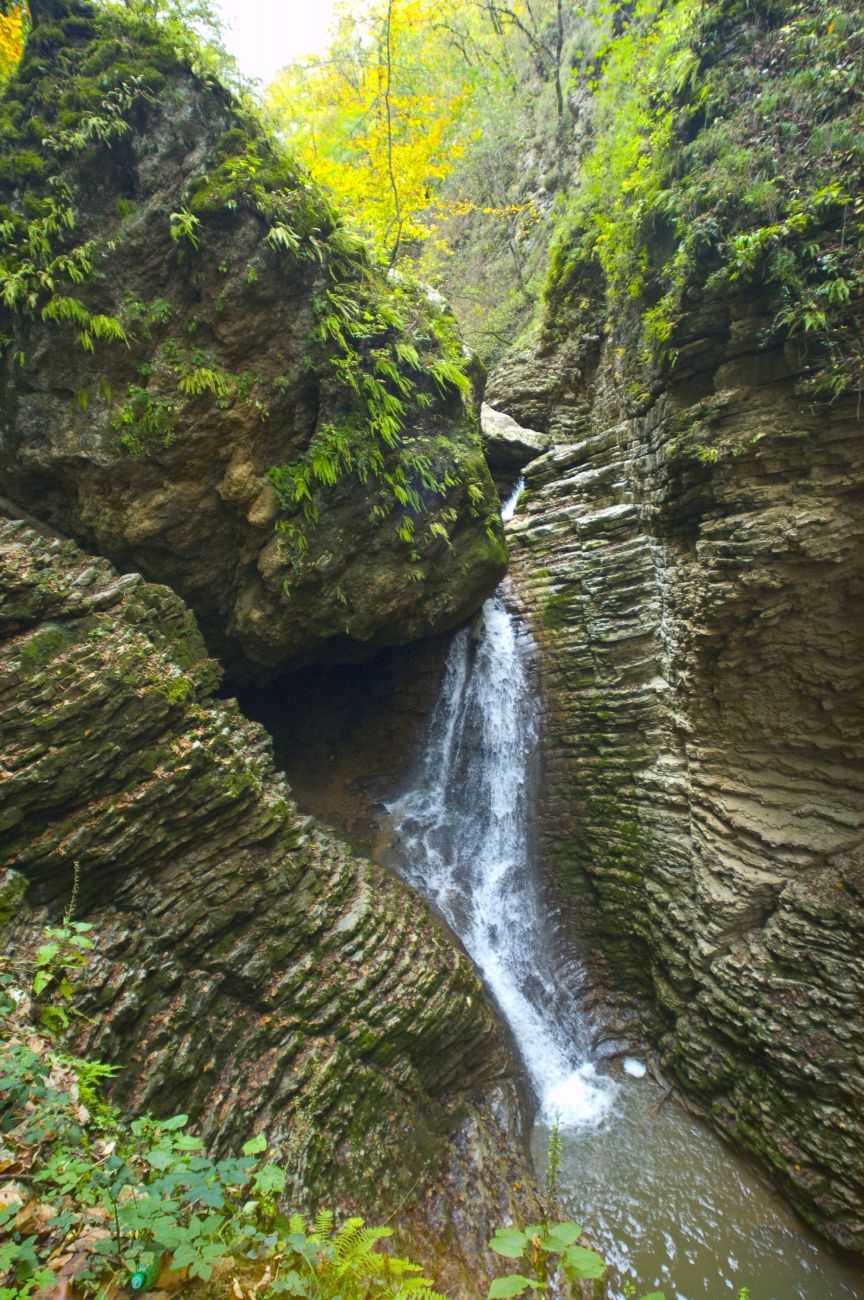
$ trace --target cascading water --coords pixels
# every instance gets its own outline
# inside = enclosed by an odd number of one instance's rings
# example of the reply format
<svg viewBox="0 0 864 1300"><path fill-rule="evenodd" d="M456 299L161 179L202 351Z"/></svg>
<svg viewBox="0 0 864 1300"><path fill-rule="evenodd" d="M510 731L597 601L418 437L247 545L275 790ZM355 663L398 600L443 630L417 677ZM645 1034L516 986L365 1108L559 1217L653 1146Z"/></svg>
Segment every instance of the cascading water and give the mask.
<svg viewBox="0 0 864 1300"><path fill-rule="evenodd" d="M662 1286L669 1300L718 1300L747 1284L755 1300L864 1300L864 1288L857 1267L836 1259L702 1122L670 1103L637 1063L625 1061L616 1079L598 1072L592 1062L587 1025L573 994L558 977L552 920L531 860L532 814L538 772L539 706L532 684L533 640L509 605L506 580L473 625L454 636L424 751L406 792L389 804L399 871L429 900L463 942L510 1027L538 1100L534 1139L538 1165L544 1163L549 1124L558 1115L564 1144L558 1194L562 1211L588 1226L591 1240L616 1268L609 1296L633 1294L624 1281L639 1279L643 1290ZM506 521L515 512L520 483L501 513Z"/></svg>
<svg viewBox="0 0 864 1300"><path fill-rule="evenodd" d="M547 939L549 925L530 855L531 815L538 755L538 709L528 672L535 645L507 604L507 584L484 604L476 627L462 629L453 640L425 751L410 791L390 805L405 876L436 908L465 945L511 1029L544 1115L559 1115L561 1125L598 1123L612 1103L617 1088L611 1079L598 1075L590 1060L585 1025L557 979ZM501 512L505 520L512 515L518 497L519 485Z"/></svg>

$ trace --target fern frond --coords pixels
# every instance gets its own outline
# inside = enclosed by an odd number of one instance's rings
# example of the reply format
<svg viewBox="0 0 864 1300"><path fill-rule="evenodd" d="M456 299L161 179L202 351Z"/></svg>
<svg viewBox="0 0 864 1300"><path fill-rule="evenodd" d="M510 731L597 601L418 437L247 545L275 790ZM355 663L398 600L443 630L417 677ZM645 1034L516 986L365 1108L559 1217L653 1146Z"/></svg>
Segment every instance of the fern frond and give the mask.
<svg viewBox="0 0 864 1300"><path fill-rule="evenodd" d="M295 255L299 252L301 245L301 240L297 233L283 224L278 224L271 227L266 236L266 241L272 249L287 251Z"/></svg>
<svg viewBox="0 0 864 1300"><path fill-rule="evenodd" d="M182 376L178 383L179 390L186 396L199 396L206 392L218 397L228 396L230 392L230 386L224 374L220 371L205 367L199 367Z"/></svg>
<svg viewBox="0 0 864 1300"><path fill-rule="evenodd" d="M315 1235L324 1238L329 1238L332 1234L334 1223L334 1215L332 1211L328 1210L320 1210L314 1221L313 1228Z"/></svg>

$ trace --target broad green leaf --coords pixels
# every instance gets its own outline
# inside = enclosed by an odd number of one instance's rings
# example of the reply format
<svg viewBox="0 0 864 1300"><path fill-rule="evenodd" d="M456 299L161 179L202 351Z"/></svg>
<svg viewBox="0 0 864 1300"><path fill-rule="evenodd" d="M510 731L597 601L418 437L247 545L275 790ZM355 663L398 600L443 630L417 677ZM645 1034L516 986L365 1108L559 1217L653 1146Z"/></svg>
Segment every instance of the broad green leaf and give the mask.
<svg viewBox="0 0 864 1300"><path fill-rule="evenodd" d="M502 1256L513 1258L520 1258L529 1240L528 1234L520 1230L511 1228L502 1228L497 1230L489 1243L490 1249Z"/></svg>
<svg viewBox="0 0 864 1300"><path fill-rule="evenodd" d="M169 1131L184 1128L188 1121L188 1115L184 1114L179 1114L161 1122L161 1128Z"/></svg>
<svg viewBox="0 0 864 1300"><path fill-rule="evenodd" d="M567 1248L562 1258L565 1270L570 1280L583 1280L599 1278L604 1275L606 1268L605 1260L596 1252L587 1248L574 1245Z"/></svg>
<svg viewBox="0 0 864 1300"><path fill-rule="evenodd" d="M276 1165L269 1164L264 1166L254 1177L254 1189L263 1194L280 1193L285 1191L286 1181L286 1176L284 1171Z"/></svg>
<svg viewBox="0 0 864 1300"><path fill-rule="evenodd" d="M562 1252L580 1237L582 1230L581 1226L571 1222L553 1225L541 1238L541 1245L544 1250L555 1252Z"/></svg>
<svg viewBox="0 0 864 1300"><path fill-rule="evenodd" d="M171 1151L161 1146L156 1146L150 1151L144 1154L144 1158L151 1167L159 1171L164 1171L172 1164L172 1155Z"/></svg>
<svg viewBox="0 0 864 1300"><path fill-rule="evenodd" d="M259 1154L267 1149L267 1141L266 1137L263 1133L259 1133L243 1145L242 1149L242 1153L247 1156Z"/></svg>
<svg viewBox="0 0 864 1300"><path fill-rule="evenodd" d="M511 1297L520 1295L535 1285L535 1281L522 1275L511 1275L494 1280L490 1287L487 1300L498 1300L498 1298Z"/></svg>

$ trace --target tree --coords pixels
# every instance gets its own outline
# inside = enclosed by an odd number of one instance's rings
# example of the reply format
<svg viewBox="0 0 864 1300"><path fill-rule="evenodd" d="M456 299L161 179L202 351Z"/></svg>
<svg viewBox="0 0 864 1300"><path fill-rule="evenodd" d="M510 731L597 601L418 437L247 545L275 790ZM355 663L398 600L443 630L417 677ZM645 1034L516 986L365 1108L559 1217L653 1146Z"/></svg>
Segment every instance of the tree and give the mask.
<svg viewBox="0 0 864 1300"><path fill-rule="evenodd" d="M374 0L363 7L342 8L333 43L326 59L306 61L283 70L267 93L271 110L293 151L318 180L334 192L393 263L404 248L430 237L437 189L463 150L464 113L469 93L469 79L453 58L442 68L443 43L436 35L437 23L458 7L450 0Z"/></svg>

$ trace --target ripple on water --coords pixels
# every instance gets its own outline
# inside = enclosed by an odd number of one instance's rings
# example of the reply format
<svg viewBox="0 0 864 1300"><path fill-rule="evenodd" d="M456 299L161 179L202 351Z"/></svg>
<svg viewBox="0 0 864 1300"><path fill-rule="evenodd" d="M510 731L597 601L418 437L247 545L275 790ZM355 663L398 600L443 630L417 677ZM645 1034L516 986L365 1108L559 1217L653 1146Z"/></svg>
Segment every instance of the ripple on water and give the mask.
<svg viewBox="0 0 864 1300"><path fill-rule="evenodd" d="M864 1300L864 1277L860 1266L835 1256L762 1181L750 1164L734 1154L709 1127L672 1100L658 1106L664 1094L649 1077L637 1080L623 1073L613 1103L598 1123L561 1126L562 1152L559 1198L564 1215L583 1224L592 1243L606 1255L617 1275L609 1296L621 1300L625 1280L637 1281L637 1296L653 1288L663 1290L668 1300L721 1300L748 1286L750 1300ZM539 1168L543 1166L548 1138L548 1120L534 1128L534 1153Z"/></svg>

